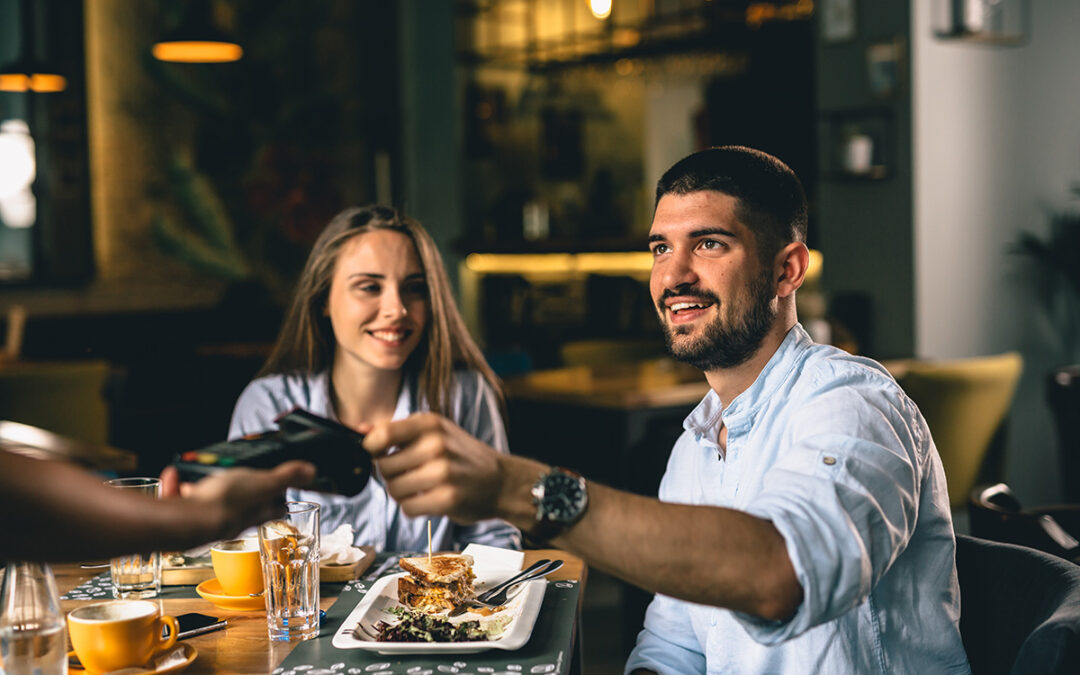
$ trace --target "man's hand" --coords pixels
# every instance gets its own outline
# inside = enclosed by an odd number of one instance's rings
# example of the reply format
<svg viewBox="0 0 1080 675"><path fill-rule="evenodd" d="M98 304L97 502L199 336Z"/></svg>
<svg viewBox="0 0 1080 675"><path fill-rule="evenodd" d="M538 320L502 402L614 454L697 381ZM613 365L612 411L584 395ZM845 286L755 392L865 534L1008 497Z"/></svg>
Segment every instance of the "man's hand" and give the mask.
<svg viewBox="0 0 1080 675"><path fill-rule="evenodd" d="M470 522L493 517L503 483L503 474L499 453L470 435L444 417L431 413L413 415L404 420L376 424L366 435L363 446L375 456L377 466L385 480L387 491L399 504L406 515L413 516L428 514L447 515L458 521ZM398 446L398 451L388 454L389 448Z"/></svg>
<svg viewBox="0 0 1080 675"><path fill-rule="evenodd" d="M299 461L289 461L269 471L243 468L225 470L207 477L197 483L184 485L183 500L193 502L193 508L204 509L218 531L213 537L219 539L230 538L249 526L257 525L281 516L284 512L284 491L289 487L304 487L313 480L316 470L310 463ZM163 472L163 487L168 483ZM169 489L174 495L176 489L169 485Z"/></svg>

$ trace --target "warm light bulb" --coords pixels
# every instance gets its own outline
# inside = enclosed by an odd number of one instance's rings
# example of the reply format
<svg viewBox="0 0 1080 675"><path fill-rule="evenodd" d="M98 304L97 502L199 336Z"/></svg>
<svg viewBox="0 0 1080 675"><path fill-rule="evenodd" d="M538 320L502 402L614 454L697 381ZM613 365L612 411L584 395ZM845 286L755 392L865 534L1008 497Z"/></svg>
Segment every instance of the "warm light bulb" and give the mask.
<svg viewBox="0 0 1080 675"><path fill-rule="evenodd" d="M59 92L66 89L66 79L62 76L57 74L39 73L33 73L29 79L29 87L32 91L42 93L55 92Z"/></svg>
<svg viewBox="0 0 1080 675"><path fill-rule="evenodd" d="M20 73L4 73L0 75L0 91L17 92L26 92L30 87L30 79L26 74Z"/></svg>
<svg viewBox="0 0 1080 675"><path fill-rule="evenodd" d="M607 19L611 14L613 0L589 0L589 4L590 10L594 17L601 20Z"/></svg>
<svg viewBox="0 0 1080 675"><path fill-rule="evenodd" d="M237 44L226 42L186 41L182 42L162 42L155 45L152 52L156 59L164 61L191 63L214 63L229 62L239 60L243 54L243 49Z"/></svg>

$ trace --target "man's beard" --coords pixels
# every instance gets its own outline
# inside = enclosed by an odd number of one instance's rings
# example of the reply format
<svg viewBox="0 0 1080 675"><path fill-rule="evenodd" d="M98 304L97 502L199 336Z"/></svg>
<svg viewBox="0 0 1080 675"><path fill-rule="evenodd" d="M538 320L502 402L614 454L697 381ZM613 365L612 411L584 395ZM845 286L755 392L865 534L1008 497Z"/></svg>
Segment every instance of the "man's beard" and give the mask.
<svg viewBox="0 0 1080 675"><path fill-rule="evenodd" d="M691 341L676 342L674 338L691 330L689 326L671 326L661 318L667 350L675 359L689 364L703 371L734 367L747 361L759 347L773 324L777 312L772 305L774 295L770 277L764 274L750 286L749 307L731 302L730 323L724 320L720 299L711 293L697 288L680 289L677 295L690 295L704 298L712 301L717 310L717 316L710 323L703 327L701 336Z"/></svg>

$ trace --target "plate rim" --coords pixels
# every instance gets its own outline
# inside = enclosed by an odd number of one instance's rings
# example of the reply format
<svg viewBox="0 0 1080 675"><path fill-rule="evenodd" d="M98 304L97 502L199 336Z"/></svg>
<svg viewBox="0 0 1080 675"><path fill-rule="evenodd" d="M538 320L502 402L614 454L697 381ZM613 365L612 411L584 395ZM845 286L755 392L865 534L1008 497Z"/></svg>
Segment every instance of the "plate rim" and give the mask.
<svg viewBox="0 0 1080 675"><path fill-rule="evenodd" d="M354 638L352 629L390 582L408 574L403 572L382 577L374 582L371 587L349 613L332 639L332 646L339 649L361 649L387 655L417 653L474 653L492 649L511 651L522 648L531 638L547 589L547 580L542 578L528 581L515 596L524 595L522 611L515 620L521 627L517 634L494 640L467 642L444 642L430 643L362 641Z"/></svg>
<svg viewBox="0 0 1080 675"><path fill-rule="evenodd" d="M212 582L220 583L215 576L196 585L196 593L204 600L218 607L232 611L256 611L260 609L265 609L265 599L261 596L253 598L249 596L232 596L222 593L220 594L212 592L203 587ZM219 598L229 604L225 605L216 602ZM246 607L247 601L252 605L258 604L258 606Z"/></svg>

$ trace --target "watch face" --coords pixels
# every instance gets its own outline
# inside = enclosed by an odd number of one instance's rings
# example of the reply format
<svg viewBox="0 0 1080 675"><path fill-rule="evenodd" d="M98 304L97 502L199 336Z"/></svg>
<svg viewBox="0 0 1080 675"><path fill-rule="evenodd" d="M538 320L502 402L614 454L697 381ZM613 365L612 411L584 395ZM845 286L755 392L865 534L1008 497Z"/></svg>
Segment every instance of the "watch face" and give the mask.
<svg viewBox="0 0 1080 675"><path fill-rule="evenodd" d="M573 476L561 473L555 473L548 476L545 481L544 490L543 509L548 519L557 521L568 522L574 520L585 506L586 495L580 480Z"/></svg>

